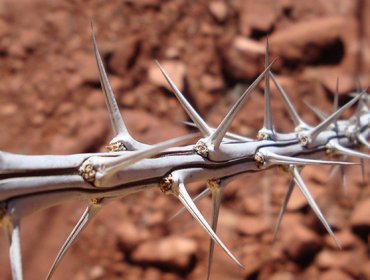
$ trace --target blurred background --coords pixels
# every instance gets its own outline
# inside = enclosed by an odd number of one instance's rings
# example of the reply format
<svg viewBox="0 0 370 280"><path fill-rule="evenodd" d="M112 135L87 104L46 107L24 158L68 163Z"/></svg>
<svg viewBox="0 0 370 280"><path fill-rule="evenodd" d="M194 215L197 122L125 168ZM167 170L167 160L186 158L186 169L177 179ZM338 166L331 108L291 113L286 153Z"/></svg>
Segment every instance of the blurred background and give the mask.
<svg viewBox="0 0 370 280"><path fill-rule="evenodd" d="M25 154L63 154L104 151L112 136L110 125L102 94L90 36L89 21L93 20L97 41L122 113L131 133L139 140L148 143L154 143L190 132L181 122L189 120L153 61L158 60L188 99L209 124L217 126L232 104L263 69L265 42L268 34L272 59L279 56L272 69L306 122L314 124L319 122L303 101L310 103L326 113L331 113L337 76L340 82L340 105L349 100L348 93L370 85L370 0L351 1L331 0L295 1L291 0L233 1L161 1L157 0L129 1L82 1L0 0L0 150ZM344 250L338 250L298 191L294 191L277 240L272 241L272 230L289 182L287 176L279 170L250 175L229 185L226 189L220 216L218 232L220 237L245 266L245 270L240 269L217 247L213 264L212 279L267 279L271 280L300 279L370 279L369 239L370 227L370 189L367 180L363 183L360 168L356 166L346 169L347 194L343 194L339 172L332 173L329 168L307 167L303 172L304 179L341 242ZM87 228L68 252L55 274L54 279L96 280L101 279L206 279L209 238L189 215L185 214L169 222L169 218L180 208L180 203L158 191L149 191L127 197L106 207ZM25 279L44 279L60 247L83 211L85 203L58 206L27 217L22 224L23 260ZM253 138L263 122L263 83L261 83L233 123L232 131ZM275 88L271 84L273 117L276 130L284 132L294 129ZM0 279L10 279L6 237L0 236ZM210 219L211 203L208 197L198 205L205 217ZM192 195L199 193L205 186L202 182L189 187Z"/></svg>

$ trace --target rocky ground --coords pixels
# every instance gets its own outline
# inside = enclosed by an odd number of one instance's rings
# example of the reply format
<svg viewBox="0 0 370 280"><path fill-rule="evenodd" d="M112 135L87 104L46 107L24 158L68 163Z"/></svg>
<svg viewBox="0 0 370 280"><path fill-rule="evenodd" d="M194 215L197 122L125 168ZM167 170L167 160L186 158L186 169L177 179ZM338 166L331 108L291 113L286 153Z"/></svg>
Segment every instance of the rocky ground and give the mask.
<svg viewBox="0 0 370 280"><path fill-rule="evenodd" d="M93 20L99 46L124 118L133 135L143 142L154 143L187 133L187 129L180 123L188 118L153 62L157 58L192 104L210 124L217 125L233 102L263 69L265 41L268 33L272 57L280 57L272 68L304 119L311 124L319 122L302 102L306 101L326 112L331 112L336 79L340 78L340 104L349 101L348 94L358 88L359 81L364 87L370 85L370 0L347 1L335 0L294 1L288 0L234 1L149 1L80 1L0 0L0 150L26 154L63 154L102 151L112 137L93 54L89 31L89 19ZM288 184L288 178L278 171L269 171L234 182L227 187L221 212L218 234L247 268L241 270L217 247L213 266L212 279L318 279L323 280L370 279L369 238L370 228L370 200L369 171L364 184L359 167L347 168L347 194L342 191L339 175L331 177L328 168L307 167L303 172L303 177L336 233L344 249L337 249L299 193L294 193L277 239L272 241L272 230ZM185 214L170 222L169 218L180 206L176 200L157 191L150 191L125 198L105 208L83 233L68 253L56 273L54 279L206 279L208 238L190 216ZM22 225L23 258L25 279L43 279L63 241L81 214L85 205L81 203L60 206L29 216ZM262 82L232 126L233 131L253 138L263 122L263 86ZM291 131L292 126L283 104L273 87L272 106L276 130ZM5 236L0 239L0 279L10 279ZM205 199L199 206L206 217L210 217L211 200ZM191 186L192 194L199 192L203 185Z"/></svg>

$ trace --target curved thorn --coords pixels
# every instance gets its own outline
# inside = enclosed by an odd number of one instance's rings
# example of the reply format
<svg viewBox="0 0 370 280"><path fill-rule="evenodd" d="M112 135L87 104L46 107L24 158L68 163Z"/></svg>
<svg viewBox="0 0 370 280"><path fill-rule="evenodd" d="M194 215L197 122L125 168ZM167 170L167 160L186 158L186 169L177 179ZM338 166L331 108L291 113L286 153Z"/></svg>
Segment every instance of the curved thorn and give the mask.
<svg viewBox="0 0 370 280"><path fill-rule="evenodd" d="M222 187L216 182L213 183L210 183L208 187L211 191L212 195L212 206L213 204L212 213L212 223L211 227L216 234L219 214L219 211L221 203L223 191L223 187ZM207 276L207 280L210 279L211 270L214 251L214 246L215 244L213 239L210 240L209 248L208 261Z"/></svg>
<svg viewBox="0 0 370 280"><path fill-rule="evenodd" d="M229 127L237 114L248 97L252 91L262 79L266 73L266 72L270 70L271 67L276 60L278 58L275 58L272 62L257 78L244 92L242 95L233 106L220 124L216 129L211 135L209 139L209 142L214 145L215 148L218 148Z"/></svg>
<svg viewBox="0 0 370 280"><path fill-rule="evenodd" d="M121 169L129 166L143 159L151 157L162 151L175 145L188 140L193 139L200 136L198 132L194 134L191 134L168 140L164 142L151 146L147 149L138 151L134 151L129 154L126 154L112 158L110 161L105 164L105 170L104 170L107 174L104 179L107 179L111 175L112 175Z"/></svg>
<svg viewBox="0 0 370 280"><path fill-rule="evenodd" d="M170 78L157 60L155 61L161 72L171 87L177 98L183 107L198 129L200 130L204 137L211 135L211 130L204 120L203 120L193 107L190 104L174 83Z"/></svg>
<svg viewBox="0 0 370 280"><path fill-rule="evenodd" d="M194 204L196 204L202 200L204 198L210 193L210 190L211 189L207 188L205 189L193 199ZM174 215L170 217L169 221L171 221L183 213L186 209L187 208L183 207L177 211Z"/></svg>
<svg viewBox="0 0 370 280"><path fill-rule="evenodd" d="M295 183L292 179L289 185L288 190L284 198L284 200L278 216L276 224L274 229L273 236L273 240L276 240L277 234L280 228L280 227L283 217L286 212L287 206L292 193L293 192Z"/></svg>
<svg viewBox="0 0 370 280"><path fill-rule="evenodd" d="M203 228L208 234L224 251L237 265L243 268L245 268L230 251L223 243L216 234L211 228L208 224L205 219L197 208L186 190L185 186L183 183L179 183L177 192L173 195L177 196L180 201L187 209L196 220Z"/></svg>
<svg viewBox="0 0 370 280"><path fill-rule="evenodd" d="M9 223L5 228L6 231L8 236L9 244L9 256L12 274L12 279L15 280L23 280L22 265L21 243L20 236L20 225L19 221L15 220L10 220Z"/></svg>
<svg viewBox="0 0 370 280"><path fill-rule="evenodd" d="M305 100L303 100L303 102L316 116L317 117L318 117L320 121L322 121L326 120L328 116L323 112L309 103Z"/></svg>
<svg viewBox="0 0 370 280"><path fill-rule="evenodd" d="M97 204L90 204L85 210L80 219L69 235L60 249L46 277L46 280L50 280L52 276L59 264L63 257L70 247L75 240L81 232L82 231L101 208L101 205Z"/></svg>
<svg viewBox="0 0 370 280"><path fill-rule="evenodd" d="M344 111L350 107L362 97L365 92L362 92L360 95L354 98L348 102L343 106L332 114L318 125L311 130L310 129L309 135L309 137L313 142L319 134L324 130L332 123L336 121L341 115Z"/></svg>
<svg viewBox="0 0 370 280"><path fill-rule="evenodd" d="M332 148L337 152L344 155L356 157L361 159L370 160L370 155L366 154L357 151L351 150L353 149L346 148L342 146L338 143L333 141L330 141L328 145L329 145L330 148Z"/></svg>
<svg viewBox="0 0 370 280"><path fill-rule="evenodd" d="M336 237L330 226L326 220L320 209L306 186L301 176L300 175L298 170L296 166L292 165L290 165L290 169L292 174L292 178L300 190L303 195L306 199L311 208L319 219L328 232L332 237L336 243L337 247L341 249L341 246Z"/></svg>
<svg viewBox="0 0 370 280"><path fill-rule="evenodd" d="M301 158L296 158L287 156L279 155L269 151L261 151L266 160L270 161L271 163L282 164L306 165L316 165L314 164L321 165L355 165L358 163L339 161L332 161L320 160Z"/></svg>
<svg viewBox="0 0 370 280"><path fill-rule="evenodd" d="M273 73L270 72L270 76L272 79L285 104L289 114L296 128L297 127L308 127L308 126L299 116L295 108L294 107L285 91L276 78L273 74Z"/></svg>
<svg viewBox="0 0 370 280"><path fill-rule="evenodd" d="M112 124L113 131L115 135L121 134L129 136L129 133L123 120L121 114L114 96L114 94L109 82L102 60L99 53L95 36L93 29L93 25L91 21L91 35L93 43L94 52L99 72L99 76L104 95L106 104L109 112L109 114Z"/></svg>

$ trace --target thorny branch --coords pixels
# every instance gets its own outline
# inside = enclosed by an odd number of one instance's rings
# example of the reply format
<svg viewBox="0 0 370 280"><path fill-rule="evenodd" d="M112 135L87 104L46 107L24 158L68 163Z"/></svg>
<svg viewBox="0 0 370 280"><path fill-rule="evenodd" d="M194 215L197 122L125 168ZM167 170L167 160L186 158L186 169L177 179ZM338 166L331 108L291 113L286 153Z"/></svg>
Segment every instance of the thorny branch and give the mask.
<svg viewBox="0 0 370 280"><path fill-rule="evenodd" d="M340 108L335 105L335 111L329 116L322 116L322 122L314 128L304 122L299 116L286 93L272 72L269 57L268 43L266 49L265 69L237 101L217 128L210 127L194 109L157 61L158 66L178 99L200 133L188 135L153 145L146 145L135 140L130 134L121 116L98 50L95 37L92 31L93 45L101 83L115 136L109 144L107 153L77 154L62 156L27 156L0 152L0 222L8 235L10 244L9 251L13 280L23 280L22 271L20 237L20 220L33 212L66 202L77 200L87 201L88 205L81 218L61 248L46 278L50 279L65 253L79 234L100 209L111 201L139 191L144 191L150 188L159 188L164 194L172 194L179 200L211 238L209 254L207 279L210 278L213 252L215 243L220 246L231 259L241 267L243 266L216 234L219 209L224 189L229 181L251 172L260 172L270 168L281 167L291 179L290 185L280 212L274 234L276 235L294 186L298 187L321 222L340 248L335 235L302 179L300 172L305 165L352 165L352 162L329 160L338 156L350 156L364 160L370 159L369 155L353 150L359 146L369 147L369 100L366 90L357 93L352 100ZM227 132L232 122L253 90L264 77L265 81L265 94L264 125L257 135L255 140ZM276 86L296 127L292 133L276 133L272 122L270 100L270 78ZM194 203L210 193L212 197L213 210L211 227L207 222ZM207 188L193 201L187 191L187 184L196 181L207 181ZM357 102L358 106L354 115L348 120L339 120L343 112ZM190 140L191 144L179 145ZM326 160L318 159L325 156Z"/></svg>

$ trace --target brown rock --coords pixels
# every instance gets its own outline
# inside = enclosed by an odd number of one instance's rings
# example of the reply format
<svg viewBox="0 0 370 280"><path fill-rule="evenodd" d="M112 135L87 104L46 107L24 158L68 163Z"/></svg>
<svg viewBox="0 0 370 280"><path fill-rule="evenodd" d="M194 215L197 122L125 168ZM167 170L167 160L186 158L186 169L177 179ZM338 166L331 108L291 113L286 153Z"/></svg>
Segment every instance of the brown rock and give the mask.
<svg viewBox="0 0 370 280"><path fill-rule="evenodd" d="M259 197L253 196L255 197L245 197L243 200L243 206L246 213L251 214L257 215L261 213L262 213L263 207L261 198Z"/></svg>
<svg viewBox="0 0 370 280"><path fill-rule="evenodd" d="M327 17L329 18L318 19L302 22L292 25L288 28L283 29L273 33L269 38L271 51L286 59L311 62L317 59L320 54L320 49L333 43L340 38L342 29L345 24L345 19L341 17Z"/></svg>
<svg viewBox="0 0 370 280"><path fill-rule="evenodd" d="M16 114L18 110L18 106L16 104L8 103L10 104L6 104L2 105L0 113L3 116L11 116Z"/></svg>
<svg viewBox="0 0 370 280"><path fill-rule="evenodd" d="M349 275L340 270L332 269L334 270L325 271L327 272L322 273L319 279L320 280L334 280L332 279L339 280L349 280L354 279Z"/></svg>
<svg viewBox="0 0 370 280"><path fill-rule="evenodd" d="M111 57L109 63L113 71L119 75L126 75L129 67L131 67L134 63L135 58L138 54L139 48L139 41L137 37L126 37L122 40L114 44L114 49Z"/></svg>
<svg viewBox="0 0 370 280"><path fill-rule="evenodd" d="M340 244L343 250L344 249L349 249L353 248L357 245L359 241L353 233L349 230L345 229L345 230L338 232L336 232L336 237ZM338 248L337 247L336 243L330 235L326 235L325 238L325 244L334 249Z"/></svg>
<svg viewBox="0 0 370 280"><path fill-rule="evenodd" d="M241 79L245 79L250 80L254 78L263 71L263 59L265 51L264 45L257 41L252 40L241 36L237 36L233 41L230 46L225 48L224 55L226 56L225 61L227 69L234 78Z"/></svg>
<svg viewBox="0 0 370 280"><path fill-rule="evenodd" d="M243 2L242 9L240 13L240 20L239 27L243 35L250 36L253 30L264 32L267 36L267 34L272 28L276 20L279 15L278 6L278 1L272 1L266 0L258 1L248 0Z"/></svg>
<svg viewBox="0 0 370 280"><path fill-rule="evenodd" d="M224 86L224 84L221 78L217 76L205 75L201 77L201 82L204 89L211 92L214 91L221 90Z"/></svg>
<svg viewBox="0 0 370 280"><path fill-rule="evenodd" d="M119 242L125 249L130 250L131 250L136 247L141 243L149 239L150 235L148 231L145 229L140 229L134 224L130 222L122 222L118 228L117 229L116 234Z"/></svg>
<svg viewBox="0 0 370 280"><path fill-rule="evenodd" d="M228 12L228 9L226 5L223 1L211 1L213 2L209 3L209 8L210 12L215 19L220 22L222 22L226 20Z"/></svg>
<svg viewBox="0 0 370 280"><path fill-rule="evenodd" d="M186 68L185 64L179 61L171 60L169 60L165 61L159 62L168 75L178 88L181 92L184 88L184 80L186 73ZM156 85L164 87L171 91L173 90L171 88L157 66L153 64L149 69L148 76L149 74L149 80Z"/></svg>
<svg viewBox="0 0 370 280"><path fill-rule="evenodd" d="M294 280L295 278L293 273L286 271L280 271L282 272L278 272L274 274L270 277L269 276L268 280Z"/></svg>
<svg viewBox="0 0 370 280"><path fill-rule="evenodd" d="M282 226L281 239L284 247L290 257L295 260L299 260L304 258L309 257L315 254L319 251L322 246L322 242L320 236L316 233L304 226L300 224L293 224L289 225Z"/></svg>
<svg viewBox="0 0 370 280"><path fill-rule="evenodd" d="M370 206L370 198L367 198L357 203L350 219L350 223L352 227L352 228L366 231L368 234L370 230L370 216L369 212Z"/></svg>
<svg viewBox="0 0 370 280"><path fill-rule="evenodd" d="M262 221L264 220L260 218L262 217L255 217L250 216L246 217L241 217L238 221L237 226L236 224L236 229L242 233L248 235L256 235L260 234L264 232L268 229L267 225Z"/></svg>
<svg viewBox="0 0 370 280"><path fill-rule="evenodd" d="M136 250L132 253L132 259L137 262L146 263L160 263L166 265L170 267L175 267L179 269L185 269L189 266L192 256L196 253L197 249L197 245L194 240L182 237L175 236L171 236L166 238L162 238L159 240L148 241L140 244Z"/></svg>
<svg viewBox="0 0 370 280"><path fill-rule="evenodd" d="M75 54L74 60L76 64L78 71L78 75L81 77L82 81L89 82L99 83L99 78L98 71L95 59L91 54L83 53L84 52L79 52Z"/></svg>
<svg viewBox="0 0 370 280"><path fill-rule="evenodd" d="M315 260L316 265L320 268L323 269L329 269L333 268L340 269L344 268L351 262L353 258L353 254L352 252L340 251L322 250L317 256Z"/></svg>

